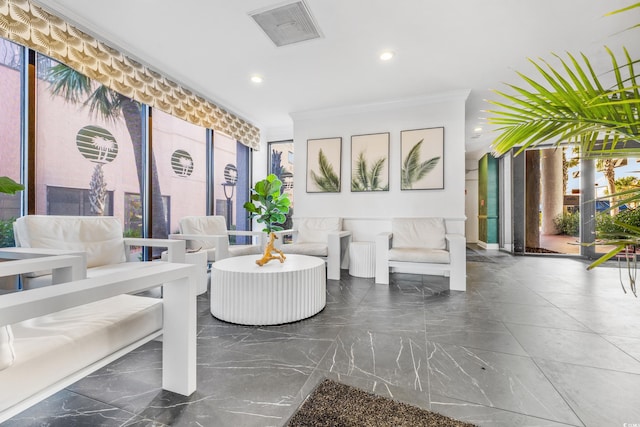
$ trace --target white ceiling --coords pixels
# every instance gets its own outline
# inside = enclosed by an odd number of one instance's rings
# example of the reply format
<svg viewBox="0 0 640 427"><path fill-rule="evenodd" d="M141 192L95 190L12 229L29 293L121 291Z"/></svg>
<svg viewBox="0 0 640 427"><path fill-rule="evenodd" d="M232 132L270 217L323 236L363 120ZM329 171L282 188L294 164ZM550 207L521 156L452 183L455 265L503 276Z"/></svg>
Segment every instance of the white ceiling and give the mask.
<svg viewBox="0 0 640 427"><path fill-rule="evenodd" d="M324 37L277 48L247 13L284 3L280 0L122 0L97 1L77 0L34 0L75 25L260 127L269 134L287 132L293 128L289 113L442 94L450 91L471 90L466 109L467 153L486 150L494 136L483 123L483 110L490 106L483 100L493 96L490 89L505 89L504 82L518 82L515 70L535 75L527 61L527 57L553 59L551 53L585 53L600 73L610 69L605 44L618 52L626 45L634 58L640 57L640 30L621 31L640 22L638 10L604 18L605 13L634 3L630 0L328 0L305 0ZM384 63L377 58L383 49L391 49L397 54L392 61ZM249 81L251 74L261 74L265 81L259 86ZM479 126L485 128L478 137L473 129Z"/></svg>

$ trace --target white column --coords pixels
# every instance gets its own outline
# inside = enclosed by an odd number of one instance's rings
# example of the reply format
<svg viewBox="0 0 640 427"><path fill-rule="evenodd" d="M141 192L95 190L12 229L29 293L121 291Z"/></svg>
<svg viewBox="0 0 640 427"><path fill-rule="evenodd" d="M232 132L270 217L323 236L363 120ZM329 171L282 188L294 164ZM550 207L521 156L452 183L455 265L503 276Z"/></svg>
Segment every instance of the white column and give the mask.
<svg viewBox="0 0 640 427"><path fill-rule="evenodd" d="M541 150L541 157L542 211L542 235L548 235L559 234L554 222L554 218L563 213L563 180L562 153L561 149L550 148Z"/></svg>

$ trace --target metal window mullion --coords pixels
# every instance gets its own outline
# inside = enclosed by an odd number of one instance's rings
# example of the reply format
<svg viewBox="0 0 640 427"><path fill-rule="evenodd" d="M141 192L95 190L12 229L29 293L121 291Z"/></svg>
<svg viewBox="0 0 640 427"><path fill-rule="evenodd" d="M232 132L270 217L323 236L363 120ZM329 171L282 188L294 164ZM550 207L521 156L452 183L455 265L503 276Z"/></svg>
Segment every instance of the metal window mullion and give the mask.
<svg viewBox="0 0 640 427"><path fill-rule="evenodd" d="M213 130L208 128L204 131L206 131L206 204L206 215L214 215L214 182L213 184L214 163Z"/></svg>
<svg viewBox="0 0 640 427"><path fill-rule="evenodd" d="M35 214L36 204L36 129L36 72L36 52L23 46L22 50L21 85L21 94L20 155L21 159L20 178L21 183L25 186L25 191L21 191L21 215L30 214Z"/></svg>
<svg viewBox="0 0 640 427"><path fill-rule="evenodd" d="M140 197L142 208L142 235L146 238L151 237L152 225L152 216L151 212L152 208L152 189L151 187L152 179L151 175L152 171L151 164L152 142L152 108L145 104L141 104L142 138L142 157L143 179ZM151 257L151 253L146 246L143 250L143 259L148 261Z"/></svg>

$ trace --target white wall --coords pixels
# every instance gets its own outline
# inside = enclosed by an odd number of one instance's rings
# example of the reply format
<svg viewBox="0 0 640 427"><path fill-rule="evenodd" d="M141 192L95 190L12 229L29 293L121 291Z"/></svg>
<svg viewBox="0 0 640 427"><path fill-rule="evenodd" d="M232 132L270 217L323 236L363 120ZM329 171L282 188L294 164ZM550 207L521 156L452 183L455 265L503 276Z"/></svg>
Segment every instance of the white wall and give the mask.
<svg viewBox="0 0 640 427"><path fill-rule="evenodd" d="M464 233L465 201L465 103L469 91L457 91L436 96L416 98L393 102L293 113L296 175L294 191L295 207L295 216L340 216L346 218L380 218L426 216L439 216L459 220L459 225L454 232ZM433 127L444 127L444 190L400 190L400 131ZM351 135L390 132L389 180L390 190L386 192L356 193L350 191L351 171ZM307 139L342 137L341 193L306 193Z"/></svg>

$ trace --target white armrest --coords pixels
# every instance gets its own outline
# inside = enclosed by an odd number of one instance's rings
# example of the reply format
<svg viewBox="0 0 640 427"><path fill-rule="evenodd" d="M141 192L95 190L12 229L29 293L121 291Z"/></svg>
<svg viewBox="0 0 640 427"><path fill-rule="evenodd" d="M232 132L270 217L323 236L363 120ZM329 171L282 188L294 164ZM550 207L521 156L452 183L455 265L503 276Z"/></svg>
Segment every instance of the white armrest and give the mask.
<svg viewBox="0 0 640 427"><path fill-rule="evenodd" d="M195 266L190 264L178 264L159 261L150 263L144 268L129 270L122 272L50 286L19 292L0 295L0 325L11 324L93 302L122 294L139 292L157 287L159 283L172 281L182 278L195 275Z"/></svg>
<svg viewBox="0 0 640 427"><path fill-rule="evenodd" d="M57 284L86 278L86 257L84 255L69 255L41 256L37 258L30 257L25 259L10 258L4 255L1 257L13 259L13 261L0 263L0 277L16 275L43 270L52 270L52 284Z"/></svg>
<svg viewBox="0 0 640 427"><path fill-rule="evenodd" d="M388 252L392 244L393 232L383 232L376 235L375 240L376 261L375 268L375 283L385 284L389 284L389 256Z"/></svg>
<svg viewBox="0 0 640 427"><path fill-rule="evenodd" d="M127 254L131 246L152 247L166 247L168 251L168 262L184 263L185 261L186 242L179 240L166 239L148 238L123 238Z"/></svg>
<svg viewBox="0 0 640 427"><path fill-rule="evenodd" d="M327 258L327 278L331 280L340 280L340 267L348 268L348 247L351 241L351 231L341 231L337 232L327 232L328 239L327 244L328 255Z"/></svg>
<svg viewBox="0 0 640 427"><path fill-rule="evenodd" d="M257 244L260 248L264 248L268 234L262 231L255 231L233 230L228 230L229 235L246 236L258 236Z"/></svg>
<svg viewBox="0 0 640 427"><path fill-rule="evenodd" d="M229 237L227 234L221 235L210 235L188 234L172 234L168 236L170 239L183 240L189 240L211 242L213 243L213 248L215 248L215 262L229 257L229 253L228 249L229 245Z"/></svg>
<svg viewBox="0 0 640 427"><path fill-rule="evenodd" d="M60 257L59 261L53 261L59 266L45 267L44 261L39 261L40 268L29 270L23 262L25 270L18 274L52 269L52 284L64 283L64 282L86 278L87 264L87 253L80 251L74 251L63 249L33 248L17 247L7 247L5 248L0 248L0 258L15 260L30 260L45 258L55 256L72 256L80 259L80 261L75 260L64 260Z"/></svg>
<svg viewBox="0 0 640 427"><path fill-rule="evenodd" d="M255 231L247 230L249 231L241 230L229 230L228 233L230 235L251 236L257 236L262 235L267 233L260 231Z"/></svg>

